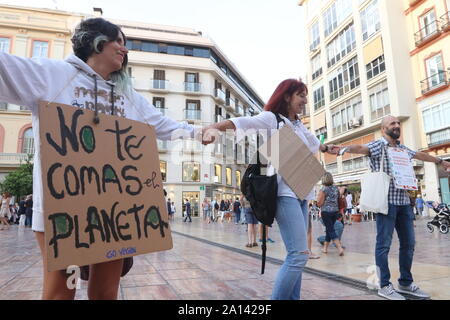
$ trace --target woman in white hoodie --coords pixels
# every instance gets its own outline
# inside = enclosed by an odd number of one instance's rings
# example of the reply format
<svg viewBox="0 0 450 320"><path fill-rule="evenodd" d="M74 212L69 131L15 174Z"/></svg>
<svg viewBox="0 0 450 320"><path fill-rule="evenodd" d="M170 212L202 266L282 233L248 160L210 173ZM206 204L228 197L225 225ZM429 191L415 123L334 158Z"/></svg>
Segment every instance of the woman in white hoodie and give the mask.
<svg viewBox="0 0 450 320"><path fill-rule="evenodd" d="M194 127L185 123L180 123L163 116L142 96L134 91L126 74L127 58L126 38L119 27L101 18L84 20L77 26L72 39L74 53L65 60L35 59L28 59L0 52L0 101L29 107L32 112L32 122L35 144L39 146L39 124L38 101L41 100L72 105L76 107L94 110L96 115L100 112L143 122L154 126L158 139L167 140L185 136L187 131L192 138L194 134ZM123 266L123 259L89 266L90 272L88 294L90 299L116 299ZM42 184L39 148L37 148L34 158L33 189L34 198L32 226L43 254L44 250L44 215L42 205ZM74 299L76 289L69 289L67 285L67 273L60 271L46 272L46 255L42 254L44 263L44 276L43 299ZM98 122L97 115L92 121Z"/></svg>

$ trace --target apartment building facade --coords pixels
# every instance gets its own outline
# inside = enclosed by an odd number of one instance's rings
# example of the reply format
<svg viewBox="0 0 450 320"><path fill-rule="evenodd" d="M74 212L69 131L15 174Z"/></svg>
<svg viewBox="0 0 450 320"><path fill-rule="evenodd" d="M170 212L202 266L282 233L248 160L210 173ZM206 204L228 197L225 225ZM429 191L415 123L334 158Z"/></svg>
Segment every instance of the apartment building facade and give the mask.
<svg viewBox="0 0 450 320"><path fill-rule="evenodd" d="M57 59L62 59L72 51L70 38L73 30L77 23L83 19L83 15L54 10L18 7L6 5L0 5L0 51L28 58L35 57L43 57ZM34 154L34 143L31 120L31 113L24 107L0 102L0 182L10 172L14 170L27 159L29 154Z"/></svg>
<svg viewBox="0 0 450 320"><path fill-rule="evenodd" d="M420 132L420 146L422 150L443 159L450 159L450 60L450 0L403 0L404 10L408 32L408 40L414 85L414 96L416 101ZM424 180L422 191L428 199L450 203L450 187L449 174L443 171L440 167L430 163L424 163Z"/></svg>
<svg viewBox="0 0 450 320"><path fill-rule="evenodd" d="M306 45L310 64L308 78L311 121L311 130L328 143L345 145L367 143L381 137L380 124L384 115L394 115L400 119L402 131L401 141L412 149L420 149L420 134L418 127L418 117L415 105L413 77L410 62L410 52L406 35L407 28L404 22L404 9L402 1L372 0L303 0L298 4L305 7L307 18L308 41ZM325 154L324 160L327 171L332 172L338 184L345 185L354 191L360 191L360 178L369 168L368 157L346 154L339 158ZM413 161L415 171L421 185L423 182L423 162Z"/></svg>
<svg viewBox="0 0 450 320"><path fill-rule="evenodd" d="M256 114L262 111L263 101L231 62L214 42L193 29L149 24L138 22L112 20L122 28L128 39L129 59L128 71L135 89L164 114L177 121L184 121L200 126L209 124L233 117ZM174 201L178 214L183 208L185 199L190 199L194 216L200 214L203 198L211 200L233 199L240 195L240 181L248 162L255 150L253 139L245 140L237 144L232 135L225 135L216 144L204 147L197 141L186 139L168 142L158 141L160 165L167 197ZM70 39L75 26L84 18L94 16L90 14L81 14L50 10L0 5L0 50L25 57L36 56L63 59L72 51ZM10 172L19 166L34 150L30 112L22 107L0 102L0 181ZM97 16L102 10L96 10Z"/></svg>
<svg viewBox="0 0 450 320"><path fill-rule="evenodd" d="M262 100L214 42L194 29L154 25L127 21L114 21L122 28L128 39L127 46L129 50L129 73L133 80L134 88L144 96L164 114L173 119L201 126L221 121L228 118L251 115L261 112L264 104ZM245 169L255 150L254 141L236 143L233 135L225 135L216 144L205 147L198 141L191 140L158 142L160 153L160 166L167 195L175 204L177 210L184 209L184 200L189 199L192 206L194 216L200 214L203 198L217 201L234 199L240 195L240 182Z"/></svg>

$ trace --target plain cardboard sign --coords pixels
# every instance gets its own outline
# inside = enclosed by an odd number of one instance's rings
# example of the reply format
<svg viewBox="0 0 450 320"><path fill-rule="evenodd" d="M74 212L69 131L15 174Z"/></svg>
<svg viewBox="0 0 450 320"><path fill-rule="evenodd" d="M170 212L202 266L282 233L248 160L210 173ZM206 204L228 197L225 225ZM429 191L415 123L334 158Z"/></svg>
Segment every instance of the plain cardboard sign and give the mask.
<svg viewBox="0 0 450 320"><path fill-rule="evenodd" d="M304 200L324 174L325 170L320 163L305 144L289 126L285 125L271 136L259 149L262 155L267 158L298 197Z"/></svg>
<svg viewBox="0 0 450 320"><path fill-rule="evenodd" d="M48 262L48 271L62 270L71 265L81 266L124 258L145 253L171 249L172 241L163 191L158 152L154 128L146 124L114 116L99 114L100 124L93 124L94 112L61 104L40 102L39 106L40 122L40 148L43 188L43 203L45 222L45 237Z"/></svg>

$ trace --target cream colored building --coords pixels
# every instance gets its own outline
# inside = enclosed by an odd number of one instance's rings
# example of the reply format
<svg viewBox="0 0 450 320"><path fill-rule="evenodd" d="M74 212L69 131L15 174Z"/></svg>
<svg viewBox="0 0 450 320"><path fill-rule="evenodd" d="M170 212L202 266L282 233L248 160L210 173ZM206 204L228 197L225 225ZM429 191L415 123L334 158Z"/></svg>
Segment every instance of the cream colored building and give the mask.
<svg viewBox="0 0 450 320"><path fill-rule="evenodd" d="M215 43L194 29L166 26L137 22L115 20L127 36L129 53L129 74L132 79L134 88L169 117L178 121L186 121L195 125L205 125L232 117L255 114L261 111L264 103L255 91ZM164 185L170 199L175 202L178 215L183 207L184 199L189 199L192 205L194 215L200 215L201 203L205 197L219 201L223 199L233 199L240 195L239 187L241 178L246 168L243 164L250 159L254 151L251 140L236 145L233 138L224 136L222 140L205 148L198 142L191 140L168 142L158 141L161 171L163 175ZM63 59L67 54L72 53L70 39L75 25L84 17L90 16L57 11L5 6L0 6L0 49L14 54L31 57L36 50L50 58ZM3 109L0 113L0 175L11 171L33 148L30 113L17 106L3 104ZM9 39L9 44L3 45L2 39ZM30 27L29 21L39 21ZM22 27L17 21L23 21Z"/></svg>
<svg viewBox="0 0 450 320"><path fill-rule="evenodd" d="M307 49L310 67L308 72L309 100L311 119L311 129L319 137L322 133L326 138L324 142L343 145L367 143L381 137L380 126L382 117L390 114L398 117L401 122L403 143L415 151L421 148L421 133L418 128L413 76L410 60L409 38L405 36L409 32L405 22L403 1L383 0L303 0L298 3L305 8L307 17L305 26L308 31ZM361 175L367 171L369 166L367 157L346 154L342 157L325 155L324 159L327 170L334 174L335 181L342 185L350 186L353 191L359 189ZM415 171L422 185L423 182L423 163L414 160Z"/></svg>
<svg viewBox="0 0 450 320"><path fill-rule="evenodd" d="M166 115L175 120L188 122L197 125L206 125L232 117L256 114L262 110L263 102L249 84L214 42L194 29L146 24L140 22L120 21L113 21L121 26L128 39L127 46L129 50L129 73L133 80L135 89L143 95ZM232 137L223 136L223 141L205 148L197 141L188 141L159 142L161 168L168 196L175 204L178 211L182 208L183 199L189 199L194 209L194 216L201 212L201 203L205 197L219 201L223 199L235 199L239 194L240 181L246 167L238 164L249 160L254 150L244 143L236 145Z"/></svg>
<svg viewBox="0 0 450 320"><path fill-rule="evenodd" d="M70 40L73 28L83 17L82 15L54 10L27 8L5 5L0 5L0 51L6 52L24 57L47 57L57 59L62 59L72 51ZM27 154L33 154L34 148L31 120L31 113L23 107L0 102L0 182L4 179L5 175L16 168L27 158Z"/></svg>
<svg viewBox="0 0 450 320"><path fill-rule="evenodd" d="M414 96L417 104L418 124L418 131L421 132L419 143L422 150L444 159L450 159L450 65L450 0L403 0L403 8L406 19L410 59L413 73ZM426 195L426 199L450 203L450 187L449 174L444 172L441 168L431 163L424 163L424 178L422 188L422 192Z"/></svg>

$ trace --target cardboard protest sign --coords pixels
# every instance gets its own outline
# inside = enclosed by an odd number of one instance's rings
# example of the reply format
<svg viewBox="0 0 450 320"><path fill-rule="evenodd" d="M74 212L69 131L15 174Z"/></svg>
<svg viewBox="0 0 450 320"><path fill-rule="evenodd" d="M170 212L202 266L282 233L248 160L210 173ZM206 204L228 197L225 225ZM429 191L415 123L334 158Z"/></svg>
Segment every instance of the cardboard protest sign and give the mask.
<svg viewBox="0 0 450 320"><path fill-rule="evenodd" d="M391 171L393 176L394 186L399 189L412 190L418 190L417 181L413 167L409 155L406 150L399 148L389 147L388 150L389 165L391 166Z"/></svg>
<svg viewBox="0 0 450 320"><path fill-rule="evenodd" d="M172 249L172 240L164 197L155 132L153 127L143 123L114 116L99 114L100 124L93 123L94 112L61 104L40 102L39 106L40 124L40 148L43 189L43 202L45 225L45 237L48 262L48 271L62 270L71 265L81 266L124 258L145 253Z"/></svg>
<svg viewBox="0 0 450 320"><path fill-rule="evenodd" d="M259 149L260 153L273 164L272 165L283 178L299 199L305 199L319 180L324 175L325 171L320 163L305 144L289 126L285 125L271 136L269 140L264 143Z"/></svg>

